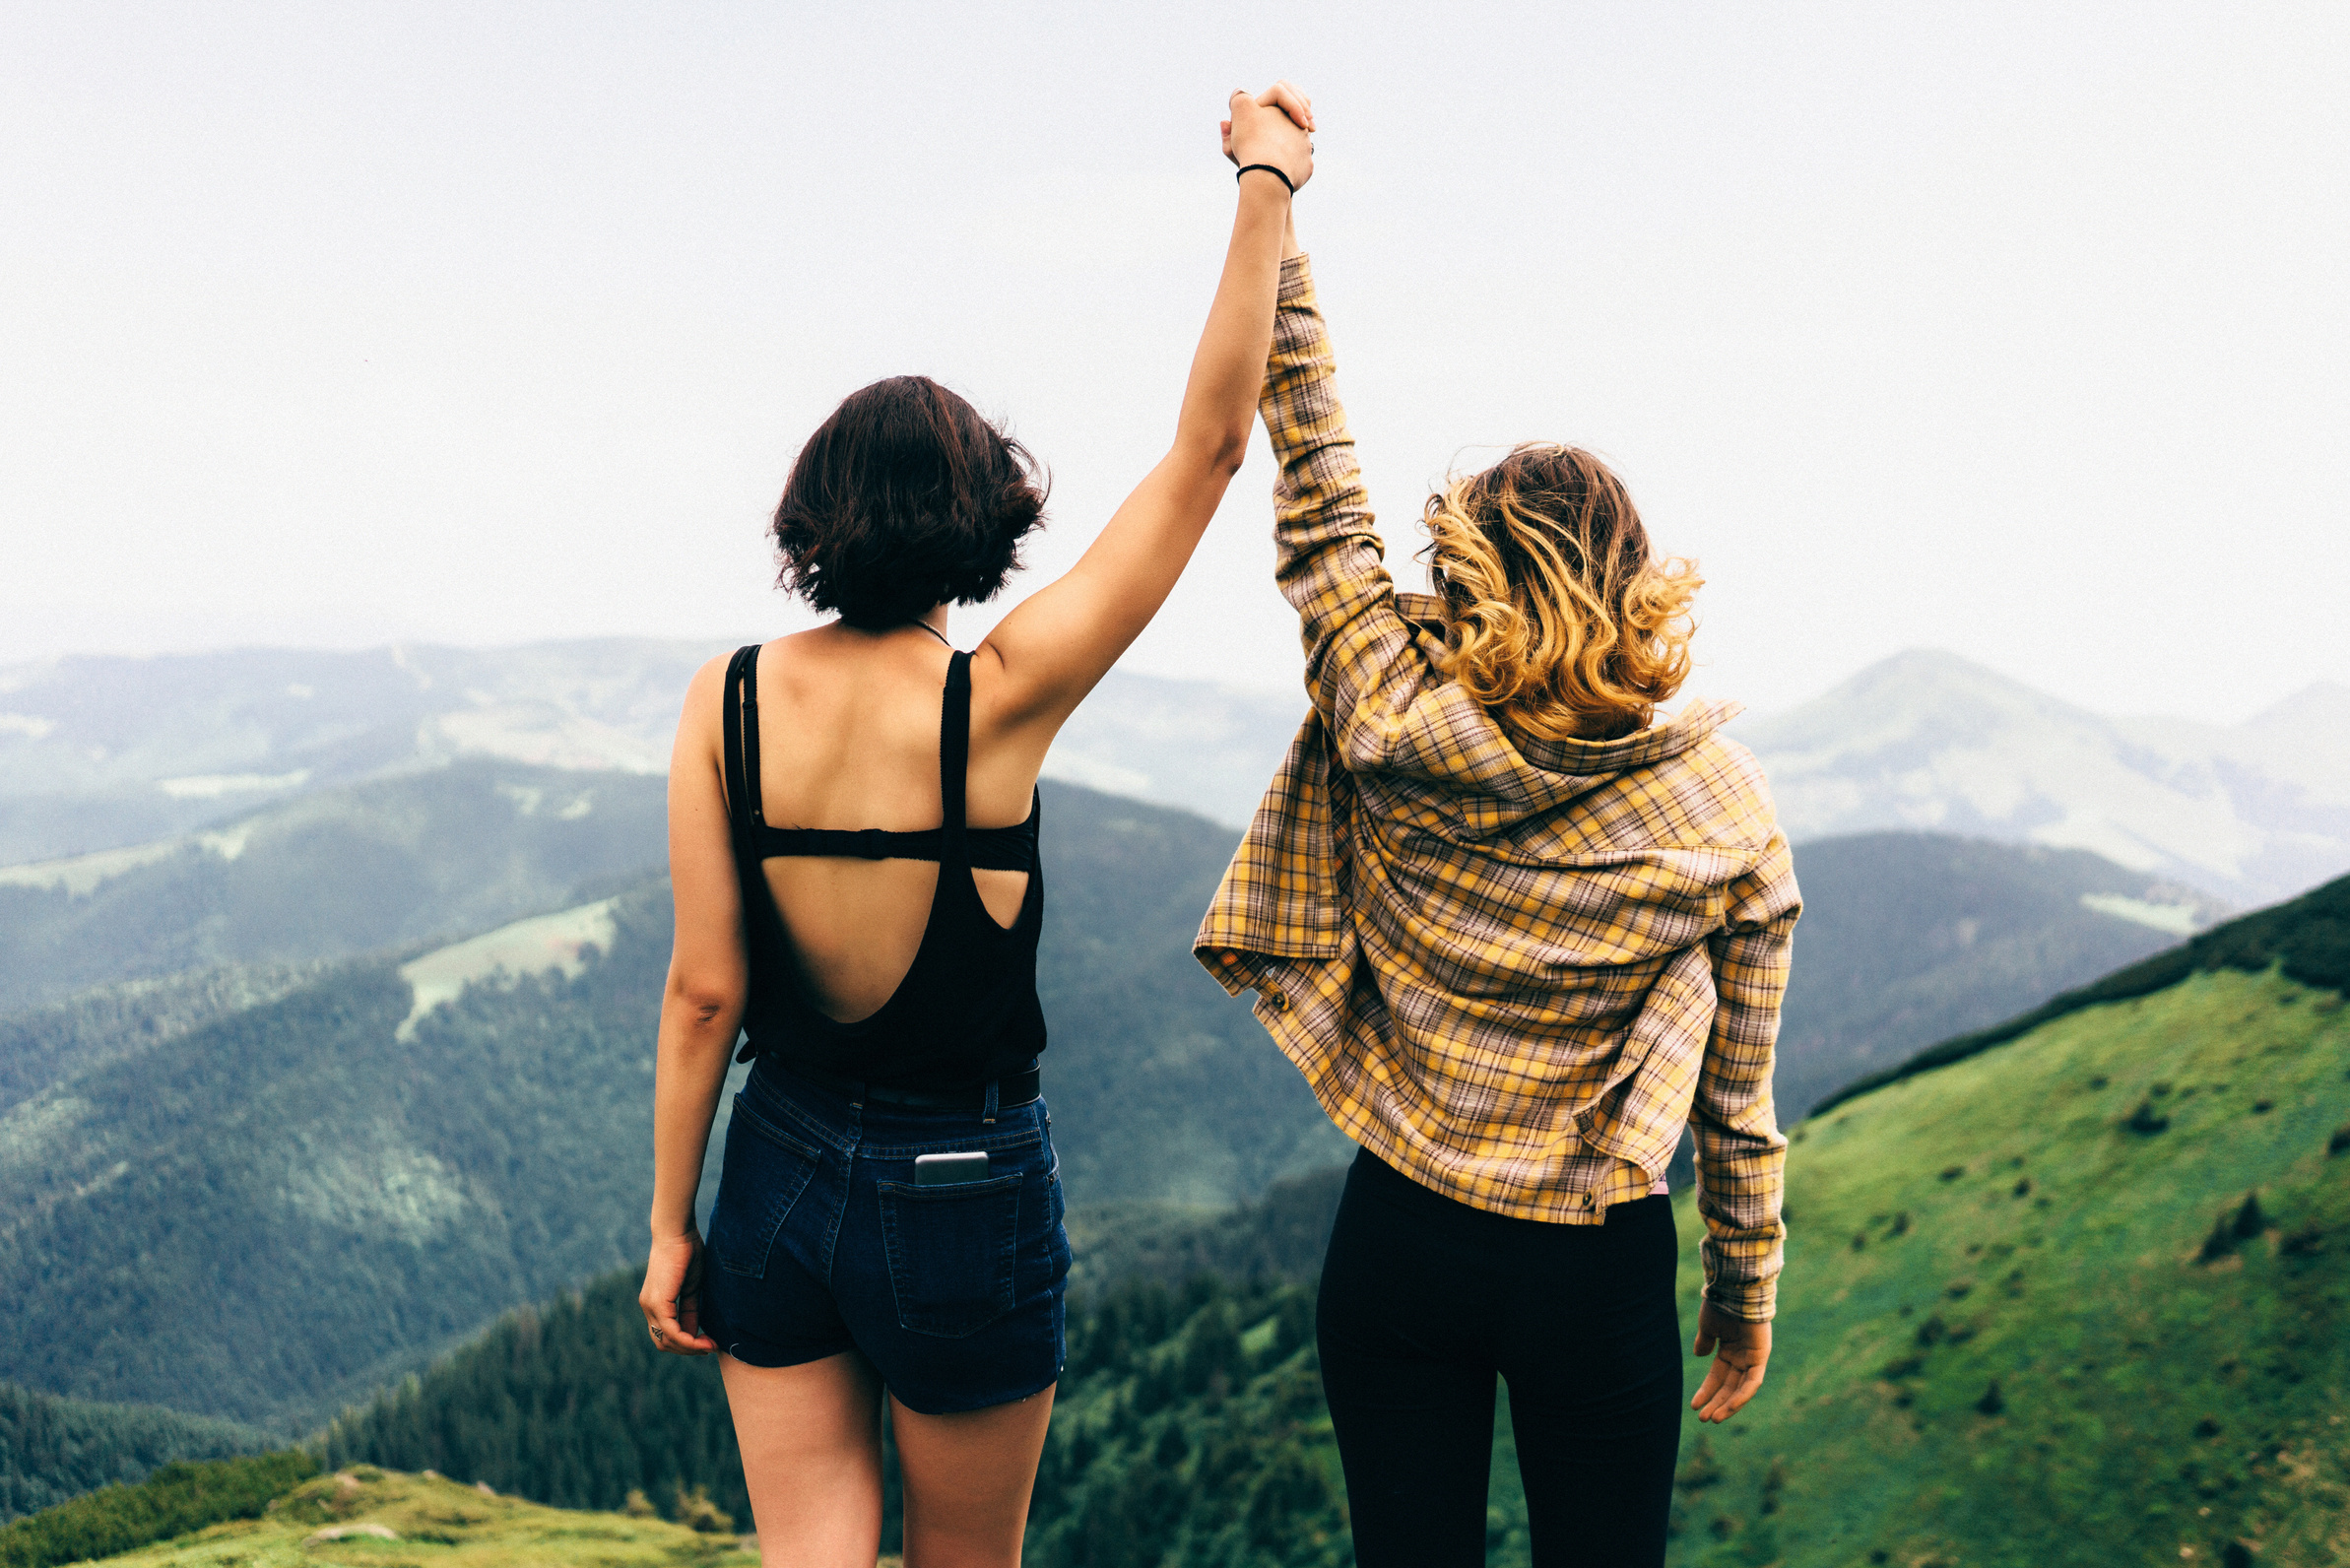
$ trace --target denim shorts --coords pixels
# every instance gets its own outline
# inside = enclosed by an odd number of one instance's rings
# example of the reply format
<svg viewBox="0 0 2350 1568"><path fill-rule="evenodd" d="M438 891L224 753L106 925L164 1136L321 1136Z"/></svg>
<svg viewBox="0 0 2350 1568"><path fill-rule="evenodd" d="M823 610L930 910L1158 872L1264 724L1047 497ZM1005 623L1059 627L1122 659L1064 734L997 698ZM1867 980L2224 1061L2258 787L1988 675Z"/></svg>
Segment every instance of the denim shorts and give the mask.
<svg viewBox="0 0 2350 1568"><path fill-rule="evenodd" d="M1063 1222L1065 1207L1044 1100L1000 1109L992 1125L984 1122L976 1088L969 1109L920 1109L852 1099L760 1059L737 1097L709 1228L700 1321L725 1353L754 1366L789 1366L859 1349L903 1405L929 1415L973 1409L1026 1398L1056 1383L1064 1361L1066 1279L1072 1257ZM915 1185L916 1155L973 1149L990 1154L987 1179L927 1187Z"/></svg>

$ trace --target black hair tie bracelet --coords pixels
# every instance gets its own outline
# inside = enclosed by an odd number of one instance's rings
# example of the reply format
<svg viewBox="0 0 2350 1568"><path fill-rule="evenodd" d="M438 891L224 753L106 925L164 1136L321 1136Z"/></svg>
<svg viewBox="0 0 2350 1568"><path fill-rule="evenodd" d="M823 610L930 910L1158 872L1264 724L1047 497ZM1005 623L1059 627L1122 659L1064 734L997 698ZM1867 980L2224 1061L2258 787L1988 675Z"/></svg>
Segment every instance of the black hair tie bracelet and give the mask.
<svg viewBox="0 0 2350 1568"><path fill-rule="evenodd" d="M1285 172L1275 165L1257 163L1243 166L1236 171L1236 179L1250 171L1261 170L1273 173L1290 192L1294 196L1295 187Z"/></svg>

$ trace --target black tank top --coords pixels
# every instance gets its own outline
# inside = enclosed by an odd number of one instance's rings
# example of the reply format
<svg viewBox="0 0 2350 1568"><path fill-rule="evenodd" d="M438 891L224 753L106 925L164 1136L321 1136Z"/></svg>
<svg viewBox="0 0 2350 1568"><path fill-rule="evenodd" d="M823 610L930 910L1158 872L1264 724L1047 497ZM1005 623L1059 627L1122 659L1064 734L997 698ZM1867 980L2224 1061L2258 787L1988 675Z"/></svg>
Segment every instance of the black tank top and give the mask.
<svg viewBox="0 0 2350 1568"><path fill-rule="evenodd" d="M1043 911L1043 882L1038 849L1042 798L1036 794L1028 820L1014 827L971 830L965 821L970 691L969 654L957 651L950 660L943 700L940 752L943 822L939 829L905 832L770 827L764 820L760 789L755 644L739 650L729 665L725 695L725 777L750 961L747 1041L739 1060L767 1054L783 1064L904 1089L947 1089L1025 1071L1046 1045L1046 1029L1034 979ZM929 916L914 961L889 999L869 1017L844 1024L814 1007L801 988L788 938L763 871L765 859L796 855L936 860L941 868ZM1008 929L987 912L971 873L974 867L1026 872L1029 879L1018 916Z"/></svg>

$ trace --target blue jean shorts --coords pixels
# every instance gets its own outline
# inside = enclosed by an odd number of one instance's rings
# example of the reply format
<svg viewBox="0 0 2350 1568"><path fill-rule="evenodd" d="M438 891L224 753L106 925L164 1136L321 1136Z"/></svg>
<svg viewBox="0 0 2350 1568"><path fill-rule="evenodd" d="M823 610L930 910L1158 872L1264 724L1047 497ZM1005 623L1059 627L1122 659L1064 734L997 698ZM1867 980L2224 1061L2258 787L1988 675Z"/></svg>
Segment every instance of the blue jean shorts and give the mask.
<svg viewBox="0 0 2350 1568"><path fill-rule="evenodd" d="M993 1124L984 1123L977 1089L969 1109L919 1109L866 1100L863 1105L760 1058L737 1097L709 1228L700 1321L724 1352L755 1367L793 1366L855 1349L867 1356L897 1401L917 1412L935 1414L980 1408L1029 1397L1058 1381L1065 1355L1065 1294L1071 1252L1063 1222L1065 1207L1044 1100L1000 1109ZM990 1155L986 1179L940 1186L916 1186L916 1155L974 1150Z"/></svg>

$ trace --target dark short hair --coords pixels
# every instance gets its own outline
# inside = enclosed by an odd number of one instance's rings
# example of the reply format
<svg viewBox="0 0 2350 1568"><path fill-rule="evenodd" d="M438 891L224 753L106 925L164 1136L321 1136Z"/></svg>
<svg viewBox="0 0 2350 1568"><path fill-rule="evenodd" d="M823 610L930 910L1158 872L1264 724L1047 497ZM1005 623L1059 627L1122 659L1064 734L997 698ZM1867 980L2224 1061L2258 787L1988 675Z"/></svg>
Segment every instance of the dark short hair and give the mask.
<svg viewBox="0 0 2350 1568"><path fill-rule="evenodd" d="M1018 564L1020 540L1041 523L1048 485L1028 452L958 395L926 377L898 375L852 392L816 430L797 457L773 520L772 534L782 557L779 584L854 626L882 627L915 619L942 603L980 603L995 596Z"/></svg>

